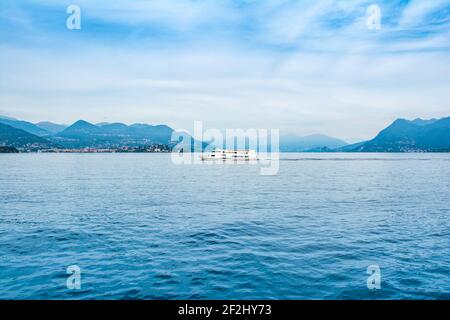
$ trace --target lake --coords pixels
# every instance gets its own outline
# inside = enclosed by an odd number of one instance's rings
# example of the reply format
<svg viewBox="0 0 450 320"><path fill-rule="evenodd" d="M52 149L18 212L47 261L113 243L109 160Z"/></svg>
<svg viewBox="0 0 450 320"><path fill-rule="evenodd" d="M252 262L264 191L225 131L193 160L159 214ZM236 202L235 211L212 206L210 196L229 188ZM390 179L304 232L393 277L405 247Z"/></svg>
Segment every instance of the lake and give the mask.
<svg viewBox="0 0 450 320"><path fill-rule="evenodd" d="M208 164L174 165L169 154L0 154L0 299L450 299L450 154L305 154L281 154L279 173L273 176L260 175L259 165L244 164L230 165ZM367 268L372 265L379 266L381 273L380 290L369 290L367 284ZM69 289L66 284L68 267L74 265L81 269L81 289Z"/></svg>

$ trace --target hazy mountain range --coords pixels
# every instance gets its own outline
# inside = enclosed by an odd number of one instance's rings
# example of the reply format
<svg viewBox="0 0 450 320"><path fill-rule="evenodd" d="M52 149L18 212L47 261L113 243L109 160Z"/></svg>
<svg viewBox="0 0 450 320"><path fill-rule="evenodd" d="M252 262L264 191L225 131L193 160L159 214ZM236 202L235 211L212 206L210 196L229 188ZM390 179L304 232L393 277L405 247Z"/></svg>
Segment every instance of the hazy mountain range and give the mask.
<svg viewBox="0 0 450 320"><path fill-rule="evenodd" d="M20 129L37 136L47 136L51 134L47 130L43 129L36 125L32 123L7 117L4 117L0 116L0 123L6 125L8 125L17 129Z"/></svg>
<svg viewBox="0 0 450 320"><path fill-rule="evenodd" d="M28 146L33 150L45 148L50 148L56 146L48 140L31 133L21 129L16 128L6 124L1 123L1 118L0 121L0 146L5 146L17 148L22 148ZM23 123L18 123L19 127Z"/></svg>
<svg viewBox="0 0 450 320"><path fill-rule="evenodd" d="M52 136L52 140L61 145L74 148L85 147L107 147L130 146L138 146L152 144L169 144L172 134L174 130L166 125L159 125L155 126L143 124L134 124L129 126L122 123L118 123L95 125L85 121L80 120L58 132Z"/></svg>
<svg viewBox="0 0 450 320"><path fill-rule="evenodd" d="M41 144L43 148L50 146L64 148L84 148L88 147L97 148L111 148L125 146L133 147L154 144L169 144L172 135L173 129L165 125L158 125L154 126L145 124L134 124L130 126L120 123L105 124L95 125L83 120L79 120L69 126L57 124L49 122L40 122L35 124L28 122L10 118L0 117L0 122L2 130L0 136L0 144L18 147L24 147L31 144Z"/></svg>
<svg viewBox="0 0 450 320"><path fill-rule="evenodd" d="M433 119L429 120L417 119L410 121L403 119L398 119L389 126L383 130L372 140L346 146L337 149L336 151L351 152L450 152L450 117L439 119Z"/></svg>
<svg viewBox="0 0 450 320"><path fill-rule="evenodd" d="M280 151L285 152L309 152L318 151L316 152L329 151L341 147L348 145L348 143L342 140L324 135L319 134L310 135L301 137L293 135L282 135L280 138Z"/></svg>
<svg viewBox="0 0 450 320"><path fill-rule="evenodd" d="M52 134L56 134L62 131L68 127L67 125L57 124L51 122L45 121L41 122L34 124L41 129L42 129Z"/></svg>
<svg viewBox="0 0 450 320"><path fill-rule="evenodd" d="M69 126L47 122L34 123L0 116L0 146L8 146L33 150L49 148L115 148L125 146L133 147L154 144L170 144L173 131L169 126L163 125L133 124L129 125L121 123L105 123L93 124L83 120L79 120ZM445 118L427 120L417 119L410 121L403 119L399 119L383 130L374 139L349 145L345 141L335 138L320 134L301 137L293 135L282 135L280 139L280 151L285 152L450 152L450 117Z"/></svg>

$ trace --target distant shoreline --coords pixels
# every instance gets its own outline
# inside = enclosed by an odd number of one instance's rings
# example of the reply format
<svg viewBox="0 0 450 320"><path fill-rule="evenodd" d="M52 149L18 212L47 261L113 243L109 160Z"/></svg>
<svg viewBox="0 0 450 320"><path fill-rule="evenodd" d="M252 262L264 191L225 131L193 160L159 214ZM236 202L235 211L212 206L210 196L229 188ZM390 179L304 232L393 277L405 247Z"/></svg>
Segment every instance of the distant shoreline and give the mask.
<svg viewBox="0 0 450 320"><path fill-rule="evenodd" d="M16 148L16 151L8 151L2 150L2 147L0 147L0 154L170 154L173 152L167 151L132 151L128 152L118 151L81 151L83 150L75 151L18 151ZM287 151L280 151L279 154L449 154L450 151L421 151L411 152L389 151L368 151L364 152L354 151L338 151L334 152L330 151L325 152L315 151L310 152L308 151L297 151L293 152Z"/></svg>
<svg viewBox="0 0 450 320"><path fill-rule="evenodd" d="M41 123L35 124L22 120L0 117L0 145L15 147L20 152L91 153L113 153L117 152L142 153L170 152L182 143L188 144L182 149L191 150L195 140L190 134L186 133L181 138L180 133L166 125L160 125L112 123L93 124L83 120L79 120L69 126L54 124L50 127L47 121L45 126ZM439 119L430 119L426 120L418 118L413 120L398 119L378 133L373 139L350 144L340 139L318 134L301 137L290 135L281 135L278 142L279 150L296 152L321 153L334 153L338 152L353 153L445 153L450 152L450 116ZM210 144L210 142L201 141L202 147ZM242 137L251 140L249 136ZM200 142L201 138L196 140Z"/></svg>

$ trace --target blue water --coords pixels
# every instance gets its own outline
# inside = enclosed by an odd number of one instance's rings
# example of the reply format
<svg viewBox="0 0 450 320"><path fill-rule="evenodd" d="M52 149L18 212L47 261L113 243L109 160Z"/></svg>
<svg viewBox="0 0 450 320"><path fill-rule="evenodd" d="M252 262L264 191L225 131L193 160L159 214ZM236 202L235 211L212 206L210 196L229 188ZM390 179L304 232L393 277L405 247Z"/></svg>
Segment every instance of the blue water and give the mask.
<svg viewBox="0 0 450 320"><path fill-rule="evenodd" d="M174 165L167 154L19 154L0 156L0 299L406 299L450 299L450 154L283 154L278 176L261 176L258 165ZM81 269L81 290L71 290L66 287L66 267L77 264ZM381 289L373 291L367 288L367 267L374 264L381 268Z"/></svg>

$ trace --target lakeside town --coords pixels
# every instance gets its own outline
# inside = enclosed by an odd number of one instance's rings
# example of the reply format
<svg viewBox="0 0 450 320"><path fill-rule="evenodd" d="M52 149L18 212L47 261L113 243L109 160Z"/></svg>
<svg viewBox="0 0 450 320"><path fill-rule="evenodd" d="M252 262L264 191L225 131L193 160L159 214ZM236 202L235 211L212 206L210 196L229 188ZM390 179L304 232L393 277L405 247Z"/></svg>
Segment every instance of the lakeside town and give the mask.
<svg viewBox="0 0 450 320"><path fill-rule="evenodd" d="M168 145L160 144L154 144L156 145L143 146L135 147L125 146L114 148L95 148L91 147L81 148L66 148L62 149L58 148L44 149L38 152L51 153L167 153L171 151L171 149Z"/></svg>
<svg viewBox="0 0 450 320"><path fill-rule="evenodd" d="M171 148L167 145L162 144L158 144L146 146L142 146L136 147L125 146L114 148L97 148L93 147L77 148L42 148L42 146L38 144L32 144L19 148L4 146L0 146L0 153L35 153L33 152L42 153L167 153L171 152Z"/></svg>

